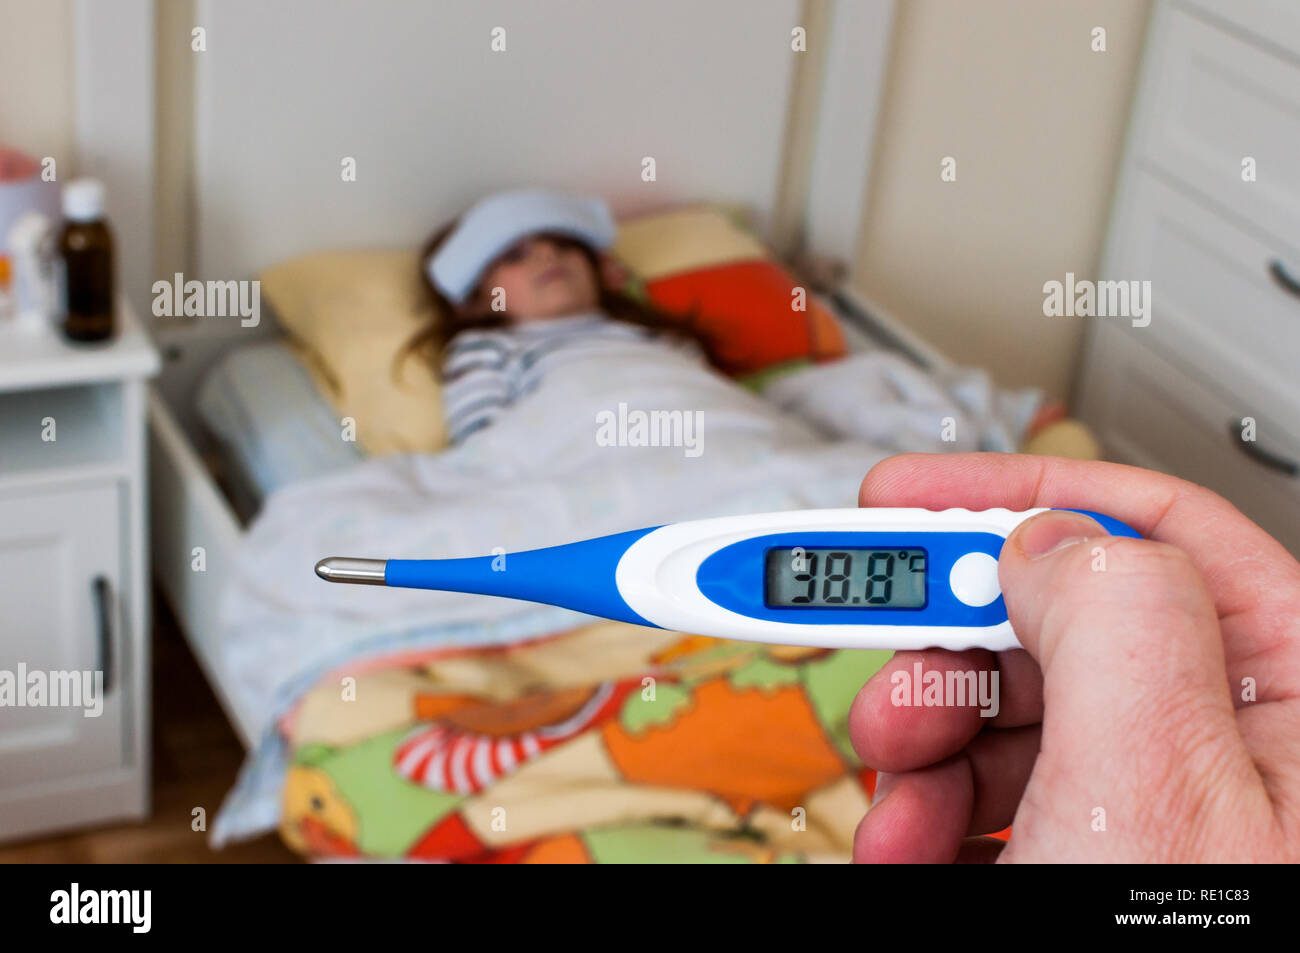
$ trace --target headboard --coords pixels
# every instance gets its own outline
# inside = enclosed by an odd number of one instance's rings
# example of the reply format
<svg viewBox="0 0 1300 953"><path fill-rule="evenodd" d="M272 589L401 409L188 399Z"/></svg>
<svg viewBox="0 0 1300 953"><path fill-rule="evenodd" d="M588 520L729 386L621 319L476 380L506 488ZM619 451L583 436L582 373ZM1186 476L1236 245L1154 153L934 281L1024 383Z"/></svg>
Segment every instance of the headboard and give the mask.
<svg viewBox="0 0 1300 953"><path fill-rule="evenodd" d="M619 213L705 196L736 202L766 213L776 192L792 64L787 37L798 12L796 0L624 3L592 0L492 3L412 3L405 0L314 0L309 18L297 4L259 0L205 0L200 6L211 51L198 59L196 128L197 268L203 274L243 276L280 258L333 244L415 243L483 193L507 186L538 184L603 193ZM356 181L342 181L343 157L356 159ZM656 181L642 182L642 159L654 158ZM497 26L505 51L490 49Z"/></svg>
<svg viewBox="0 0 1300 953"><path fill-rule="evenodd" d="M124 0L109 5L77 0L78 143L84 171L108 178L109 194L131 198L130 234L122 237L124 288L146 316L151 282L179 270L200 279L240 280L285 257L320 248L414 243L482 194L503 187L537 184L601 193L621 214L703 199L744 206L778 247L794 233L817 251L851 257L865 197L877 105L883 81L894 0L656 0L652 3L564 0ZM144 130L111 151L113 162L96 167L106 139L125 124ZM807 28L807 53L790 49L794 28ZM655 159L655 181L643 181L644 158ZM355 160L355 181L344 181L344 161ZM192 50L195 28L203 29L204 50ZM107 111L115 115L112 125L87 119ZM142 91L155 62L153 87Z"/></svg>

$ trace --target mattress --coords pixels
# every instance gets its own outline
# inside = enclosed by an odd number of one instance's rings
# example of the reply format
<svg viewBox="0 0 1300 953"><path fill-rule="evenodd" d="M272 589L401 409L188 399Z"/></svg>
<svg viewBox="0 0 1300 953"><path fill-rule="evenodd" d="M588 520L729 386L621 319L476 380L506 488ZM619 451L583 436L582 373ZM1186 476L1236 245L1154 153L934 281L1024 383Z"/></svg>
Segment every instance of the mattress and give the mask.
<svg viewBox="0 0 1300 953"><path fill-rule="evenodd" d="M288 483L355 465L365 457L357 443L343 439L340 421L286 341L245 345L228 353L208 372L198 391L197 410L202 421L214 437L224 457L250 491L261 499Z"/></svg>

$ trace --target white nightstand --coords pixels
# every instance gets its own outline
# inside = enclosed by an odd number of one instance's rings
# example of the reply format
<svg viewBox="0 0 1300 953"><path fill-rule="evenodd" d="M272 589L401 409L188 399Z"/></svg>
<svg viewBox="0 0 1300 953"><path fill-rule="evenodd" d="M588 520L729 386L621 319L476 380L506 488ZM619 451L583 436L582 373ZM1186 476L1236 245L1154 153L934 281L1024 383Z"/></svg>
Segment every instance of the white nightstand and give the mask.
<svg viewBox="0 0 1300 953"><path fill-rule="evenodd" d="M123 300L116 339L104 345L67 344L54 329L34 337L0 321L0 703L0 838L8 839L115 818L144 816L148 811L150 696L148 569L145 524L145 386L161 365L158 354ZM53 707L48 703L75 701L69 679L82 671L103 672L102 714L87 718L83 707ZM33 686L50 673L65 673L61 694L48 682L46 706L17 705L3 684L34 701Z"/></svg>

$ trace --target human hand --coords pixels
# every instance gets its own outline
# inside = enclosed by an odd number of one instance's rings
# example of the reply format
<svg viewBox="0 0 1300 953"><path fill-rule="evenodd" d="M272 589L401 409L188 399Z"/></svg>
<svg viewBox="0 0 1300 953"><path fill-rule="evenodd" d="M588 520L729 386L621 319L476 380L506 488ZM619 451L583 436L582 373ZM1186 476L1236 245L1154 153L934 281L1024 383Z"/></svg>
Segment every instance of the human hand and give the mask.
<svg viewBox="0 0 1300 953"><path fill-rule="evenodd" d="M880 772L873 805L857 830L854 855L858 862L1018 861L1023 862L1300 861L1300 566L1282 546L1223 499L1204 488L1172 477L1116 464L1001 454L899 455L874 466L861 485L860 505L1026 509L1061 505L1104 512L1135 528L1145 540L1109 537L1096 522L1075 513L1042 513L1011 533L999 558L999 575L1010 620L1025 649L992 653L984 650L900 652L862 688L850 713L850 736L863 762ZM901 707L890 703L891 675L920 661L924 670L998 670L1001 710L985 719L975 707ZM1008 844L980 836L1014 825Z"/></svg>

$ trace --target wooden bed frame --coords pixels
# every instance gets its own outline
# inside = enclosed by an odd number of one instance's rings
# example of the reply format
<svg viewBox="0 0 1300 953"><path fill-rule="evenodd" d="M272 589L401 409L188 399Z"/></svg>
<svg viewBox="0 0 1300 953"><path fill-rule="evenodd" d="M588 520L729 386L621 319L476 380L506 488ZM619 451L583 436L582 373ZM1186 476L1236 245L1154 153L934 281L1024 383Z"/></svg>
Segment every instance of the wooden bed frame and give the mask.
<svg viewBox="0 0 1300 953"><path fill-rule="evenodd" d="M231 504L157 387L150 387L148 398L150 518L154 575L227 716L246 748L256 743L259 727L231 690L235 680L222 669L216 647L219 636L219 604L243 528ZM195 571L196 547L202 550L204 571Z"/></svg>

